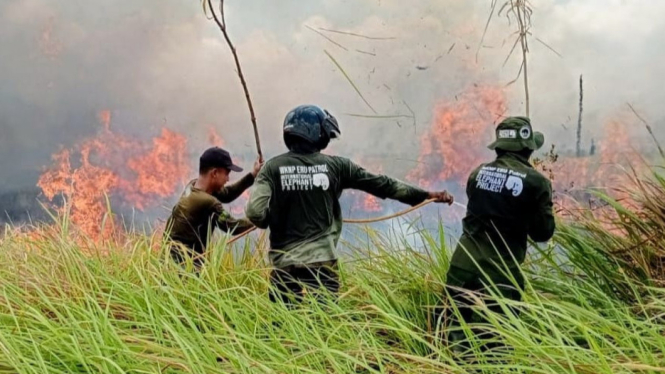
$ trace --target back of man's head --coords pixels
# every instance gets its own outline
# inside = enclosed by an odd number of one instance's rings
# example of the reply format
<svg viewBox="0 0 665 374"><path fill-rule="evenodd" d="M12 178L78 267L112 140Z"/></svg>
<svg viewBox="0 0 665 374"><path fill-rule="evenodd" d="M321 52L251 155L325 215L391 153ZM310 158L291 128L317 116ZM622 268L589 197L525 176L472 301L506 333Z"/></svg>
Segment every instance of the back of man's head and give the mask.
<svg viewBox="0 0 665 374"><path fill-rule="evenodd" d="M321 144L315 144L307 140L302 137L291 134L284 134L284 140L285 144L289 150L295 153L304 154L308 154L315 153L321 151Z"/></svg>
<svg viewBox="0 0 665 374"><path fill-rule="evenodd" d="M284 139L286 145L292 151L302 153L312 153L320 151L326 148L331 140L340 137L340 131L336 118L325 110L315 105L302 105L295 108L288 113L285 118L283 127Z"/></svg>

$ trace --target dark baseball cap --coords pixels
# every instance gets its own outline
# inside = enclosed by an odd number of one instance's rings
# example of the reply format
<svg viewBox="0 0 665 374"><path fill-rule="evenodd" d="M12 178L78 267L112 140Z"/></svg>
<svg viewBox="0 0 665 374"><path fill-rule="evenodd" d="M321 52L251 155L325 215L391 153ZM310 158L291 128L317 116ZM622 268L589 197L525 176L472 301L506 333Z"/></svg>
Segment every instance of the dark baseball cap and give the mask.
<svg viewBox="0 0 665 374"><path fill-rule="evenodd" d="M234 164L228 151L218 147L212 147L204 151L200 158L200 169L217 168L225 168L235 172L242 172L244 169Z"/></svg>

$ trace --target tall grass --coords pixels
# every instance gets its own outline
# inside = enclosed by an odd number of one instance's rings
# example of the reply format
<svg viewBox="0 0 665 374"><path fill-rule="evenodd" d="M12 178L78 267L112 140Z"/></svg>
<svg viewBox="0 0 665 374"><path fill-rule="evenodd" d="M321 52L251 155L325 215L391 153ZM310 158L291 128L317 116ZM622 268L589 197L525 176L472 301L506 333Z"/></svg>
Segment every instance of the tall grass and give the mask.
<svg viewBox="0 0 665 374"><path fill-rule="evenodd" d="M571 223L562 227L557 237L573 267L577 269L578 275L592 281L607 292L612 293L628 302L638 302L634 291L635 287L665 287L665 178L658 172L643 176L634 173L624 180L625 185L614 193L621 198L612 197L605 191L593 192L605 208L598 212L583 210L576 213Z"/></svg>
<svg viewBox="0 0 665 374"><path fill-rule="evenodd" d="M471 342L471 351L456 355L440 338L441 330L429 313L442 299L449 254L443 229L417 232L423 248L415 248L400 234L366 229L361 244L345 244L345 250L353 254L341 266L343 286L337 303L307 303L293 311L267 300L267 268L261 251L249 251L257 245L251 242L244 248L226 248L223 241L215 245L200 277L182 271L167 260L167 254L156 236L136 236L121 244L106 244L102 254L81 248L68 239L65 221L58 233L33 239L8 232L0 244L0 281L0 373L467 373L664 373L665 331L665 290L660 282L662 273L657 261L663 249L663 215L665 184L662 178L652 178L634 194L639 205L631 210L608 198L621 217L617 222L625 232L609 231L589 215L569 224L561 224L554 244L533 253L525 267L527 282L522 302L497 301L504 307L513 306L521 311L519 317L492 313L478 296L475 307L490 323L475 328L492 332L505 348L491 351L480 350L482 342L469 333L471 326L462 325ZM565 255L555 259L562 249Z"/></svg>

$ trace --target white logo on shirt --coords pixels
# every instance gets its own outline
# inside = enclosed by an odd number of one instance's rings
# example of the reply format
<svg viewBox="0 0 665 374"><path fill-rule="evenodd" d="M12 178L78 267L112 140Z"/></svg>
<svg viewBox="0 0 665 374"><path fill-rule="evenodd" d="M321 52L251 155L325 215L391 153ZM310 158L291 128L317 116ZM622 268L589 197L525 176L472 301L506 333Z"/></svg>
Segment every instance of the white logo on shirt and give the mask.
<svg viewBox="0 0 665 374"><path fill-rule="evenodd" d="M315 187L321 187L324 191L328 190L330 184L329 179L327 175L322 173L317 174L313 175L313 183Z"/></svg>
<svg viewBox="0 0 665 374"><path fill-rule="evenodd" d="M523 187L523 180L520 178L512 175L508 177L508 178L505 185L506 189L511 190L513 196L518 196L522 193Z"/></svg>
<svg viewBox="0 0 665 374"><path fill-rule="evenodd" d="M285 166L279 167L282 191L306 191L313 190L315 187L320 188L325 191L329 189L330 185L330 181L328 175L328 166L324 164L323 165L305 166Z"/></svg>
<svg viewBox="0 0 665 374"><path fill-rule="evenodd" d="M495 193L501 193L505 188L513 193L511 194L516 197L521 195L524 187L524 179L527 175L510 169L491 166L485 166L481 168L476 177L476 188Z"/></svg>

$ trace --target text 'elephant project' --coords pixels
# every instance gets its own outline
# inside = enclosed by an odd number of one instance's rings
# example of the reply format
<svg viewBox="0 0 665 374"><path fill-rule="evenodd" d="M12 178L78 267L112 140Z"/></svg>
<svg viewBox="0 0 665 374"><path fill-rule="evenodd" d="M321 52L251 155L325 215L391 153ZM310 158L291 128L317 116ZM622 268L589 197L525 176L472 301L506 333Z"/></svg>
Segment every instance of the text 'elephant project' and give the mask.
<svg viewBox="0 0 665 374"><path fill-rule="evenodd" d="M315 188L321 188L326 191L330 186L330 181L328 175L328 165L322 164L324 165L304 166L283 166L279 168L282 191L296 191L311 190Z"/></svg>
<svg viewBox="0 0 665 374"><path fill-rule="evenodd" d="M524 184L524 178L526 178L526 174L503 168L499 168L488 166L484 166L479 172L476 179L477 188L496 193L501 193L504 188L512 192L512 196L518 196L522 193Z"/></svg>

